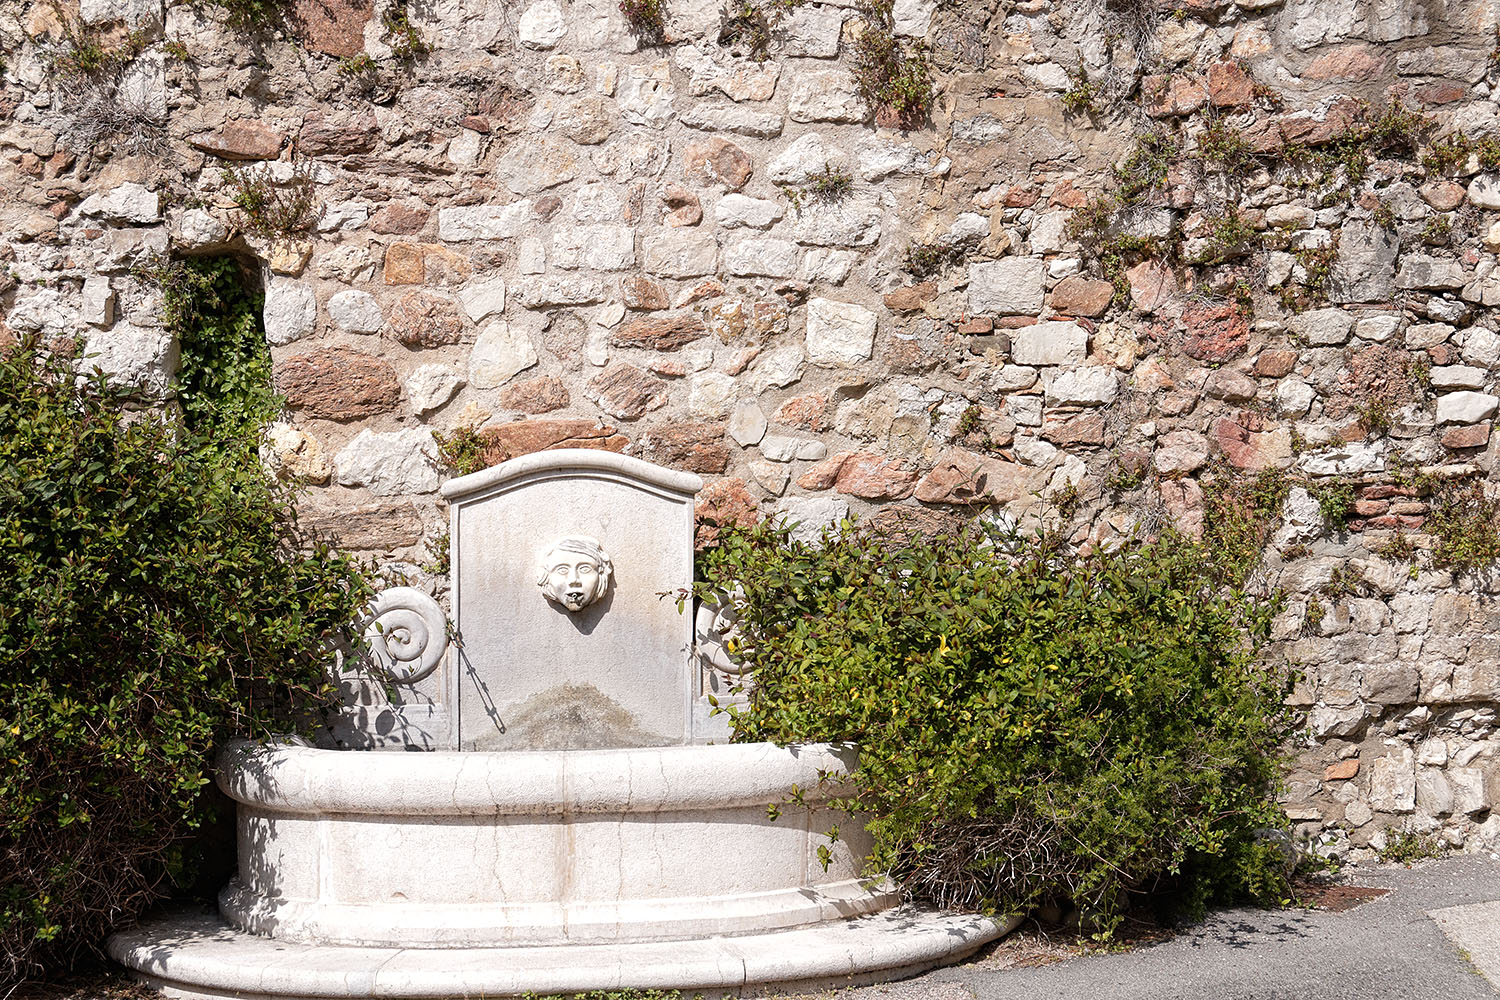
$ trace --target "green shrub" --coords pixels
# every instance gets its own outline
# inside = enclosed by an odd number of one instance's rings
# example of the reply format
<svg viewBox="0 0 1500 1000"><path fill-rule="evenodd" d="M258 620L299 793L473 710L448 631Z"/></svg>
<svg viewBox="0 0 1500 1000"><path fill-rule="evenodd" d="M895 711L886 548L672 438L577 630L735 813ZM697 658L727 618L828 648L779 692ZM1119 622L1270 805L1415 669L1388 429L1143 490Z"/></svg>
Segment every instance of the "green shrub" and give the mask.
<svg viewBox="0 0 1500 1000"><path fill-rule="evenodd" d="M288 729L293 716L332 703L324 662L327 645L369 599L370 587L354 562L298 534L288 492L266 478L248 434L237 447L172 425L157 412L130 413L102 376L78 378L73 364L24 344L0 358L0 626L0 984L98 948L106 932L193 876L195 833L213 818L208 773L211 751L225 737Z"/></svg>
<svg viewBox="0 0 1500 1000"><path fill-rule="evenodd" d="M157 285L161 292L163 324L179 343L181 361L176 393L188 430L234 447L254 439L264 425L279 413L282 403L272 390L272 362L261 324L263 295L252 293L241 266L233 257L204 257L173 260L160 255L139 268L136 275Z"/></svg>
<svg viewBox="0 0 1500 1000"><path fill-rule="evenodd" d="M1266 635L1274 604L1216 584L1203 549L1175 536L1115 552L1065 557L1052 542L984 538L976 531L929 541L883 538L847 523L826 536L822 548L792 542L785 531L766 526L727 532L703 560L703 594L738 586L743 594L739 655L756 668L749 706L734 713L735 737L742 740L858 742L860 755L852 793L838 805L868 815L875 846L869 869L890 872L906 894L942 905L1010 913L1053 898L1070 901L1107 934L1134 896L1149 893L1195 912L1208 902L1240 897L1270 900L1286 895L1280 851L1262 831L1286 826L1273 797L1280 741L1287 730L1279 680L1253 663L1255 645Z"/></svg>

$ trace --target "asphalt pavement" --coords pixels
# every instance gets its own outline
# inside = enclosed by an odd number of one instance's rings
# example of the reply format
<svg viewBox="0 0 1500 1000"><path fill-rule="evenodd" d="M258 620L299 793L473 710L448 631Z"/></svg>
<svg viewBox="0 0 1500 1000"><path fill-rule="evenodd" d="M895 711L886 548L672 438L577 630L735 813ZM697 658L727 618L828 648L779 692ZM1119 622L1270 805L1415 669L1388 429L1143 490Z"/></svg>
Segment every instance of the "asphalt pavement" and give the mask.
<svg viewBox="0 0 1500 1000"><path fill-rule="evenodd" d="M1036 939L1004 942L965 964L933 971L911 980L847 991L840 1000L1259 1000L1493 1000L1500 997L1500 857L1481 855L1420 862L1410 868L1387 866L1346 869L1347 884L1390 889L1389 893L1340 912L1292 908L1276 910L1240 909L1222 911L1160 943L1114 952L1073 955L1066 949L1036 950Z"/></svg>

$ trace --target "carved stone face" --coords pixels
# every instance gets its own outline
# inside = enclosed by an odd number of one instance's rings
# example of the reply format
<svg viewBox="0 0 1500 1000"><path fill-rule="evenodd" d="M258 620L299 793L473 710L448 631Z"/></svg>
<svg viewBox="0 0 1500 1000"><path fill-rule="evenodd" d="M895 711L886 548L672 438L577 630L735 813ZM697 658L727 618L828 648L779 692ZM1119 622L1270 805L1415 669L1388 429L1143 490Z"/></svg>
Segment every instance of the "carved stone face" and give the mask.
<svg viewBox="0 0 1500 1000"><path fill-rule="evenodd" d="M572 612L576 612L602 598L608 590L612 573L612 563L596 539L586 536L570 536L559 540L542 555L537 582L546 598Z"/></svg>

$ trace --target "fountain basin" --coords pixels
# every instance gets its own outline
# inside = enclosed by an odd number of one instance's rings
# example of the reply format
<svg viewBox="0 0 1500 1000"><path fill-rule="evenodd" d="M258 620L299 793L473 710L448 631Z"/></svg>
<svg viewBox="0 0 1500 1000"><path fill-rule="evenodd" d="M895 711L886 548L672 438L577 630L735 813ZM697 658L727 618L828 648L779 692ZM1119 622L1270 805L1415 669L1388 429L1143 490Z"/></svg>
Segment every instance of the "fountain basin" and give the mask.
<svg viewBox="0 0 1500 1000"><path fill-rule="evenodd" d="M820 778L847 772L853 751L825 745L779 748L767 743L578 751L387 753L239 743L220 756L219 785L239 803L239 875L220 895L220 912L237 929L284 941L362 946L455 947L669 940L788 928L870 913L895 905L896 898L882 880L860 877L868 843L859 824L820 806L834 791ZM774 821L766 808L799 793L810 808L788 805ZM837 823L841 839L831 843L825 834ZM819 846L829 849L826 869L819 858Z"/></svg>

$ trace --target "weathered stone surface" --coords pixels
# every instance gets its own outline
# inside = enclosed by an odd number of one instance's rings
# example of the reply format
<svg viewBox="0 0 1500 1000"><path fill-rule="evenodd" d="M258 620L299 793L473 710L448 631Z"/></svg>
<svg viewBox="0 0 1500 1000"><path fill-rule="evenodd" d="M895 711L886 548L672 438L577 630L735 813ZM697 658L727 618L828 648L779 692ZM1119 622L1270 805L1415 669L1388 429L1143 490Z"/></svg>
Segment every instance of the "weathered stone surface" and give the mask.
<svg viewBox="0 0 1500 1000"><path fill-rule="evenodd" d="M1130 287L1131 303L1144 313L1153 313L1162 309L1174 300L1179 292L1179 287L1175 276L1169 267L1152 260L1146 260L1128 269L1125 274Z"/></svg>
<svg viewBox="0 0 1500 1000"><path fill-rule="evenodd" d="M838 153L828 145L821 133L809 132L798 138L770 160L767 166L767 175L771 181L779 184L802 185L829 171L831 165L841 161L842 154Z"/></svg>
<svg viewBox="0 0 1500 1000"><path fill-rule="evenodd" d="M867 109L854 76L846 70L824 70L797 74L791 81L788 96L788 111L792 120L798 122L860 122L866 117Z"/></svg>
<svg viewBox="0 0 1500 1000"><path fill-rule="evenodd" d="M1112 369L1096 366L1088 366L1060 372L1046 388L1046 400L1049 405L1083 405L1090 406L1106 404L1114 400L1118 391L1119 377Z"/></svg>
<svg viewBox="0 0 1500 1000"><path fill-rule="evenodd" d="M395 407L400 398L400 385L394 370L386 361L350 348L334 347L297 355L284 359L275 366L275 379L278 391L285 396L290 409L303 411L308 417L338 421L350 421L385 412Z"/></svg>
<svg viewBox="0 0 1500 1000"><path fill-rule="evenodd" d="M385 502L331 508L312 504L299 504L299 523L316 537L327 538L349 551L388 551L417 544L422 538L423 530L421 518L416 506L409 502Z"/></svg>
<svg viewBox="0 0 1500 1000"><path fill-rule="evenodd" d="M1289 325L1292 332L1309 344L1315 346L1326 346L1339 345L1347 342L1354 325L1354 316L1342 309L1330 308L1301 313L1292 318Z"/></svg>
<svg viewBox="0 0 1500 1000"><path fill-rule="evenodd" d="M1216 62L1208 67L1207 80L1209 101L1214 107L1224 108L1248 106L1252 103L1254 95L1254 80L1239 63L1231 62Z"/></svg>
<svg viewBox="0 0 1500 1000"><path fill-rule="evenodd" d="M1216 306L1192 306L1184 309L1182 320L1186 330L1182 352L1197 360L1220 363L1235 359L1245 353L1250 337L1249 322L1243 313L1232 305Z"/></svg>
<svg viewBox="0 0 1500 1000"><path fill-rule="evenodd" d="M1088 332L1081 326L1072 322L1050 321L1021 328L1013 333L1011 340L1012 359L1020 365L1066 365L1080 362L1087 356Z"/></svg>
<svg viewBox="0 0 1500 1000"><path fill-rule="evenodd" d="M430 210L397 203L384 205L370 216L370 227L372 231L382 234L413 235L422 232L431 216Z"/></svg>
<svg viewBox="0 0 1500 1000"><path fill-rule="evenodd" d="M630 226L608 225L582 225L553 228L552 261L555 266L567 269L583 267L604 271L626 270L635 264L634 231Z"/></svg>
<svg viewBox="0 0 1500 1000"><path fill-rule="evenodd" d="M379 305L374 297L363 291L349 289L332 295L326 303L329 317L338 328L347 332L369 334L378 332L385 321Z"/></svg>
<svg viewBox="0 0 1500 1000"><path fill-rule="evenodd" d="M671 303L665 287L660 283L639 275L629 275L621 280L621 292L625 308L635 311L656 311L668 309Z"/></svg>
<svg viewBox="0 0 1500 1000"><path fill-rule="evenodd" d="M746 227L760 229L767 228L784 215L784 210L780 204L774 201L753 198L737 193L730 193L721 198L715 206L715 219L719 225L731 228L736 227Z"/></svg>
<svg viewBox="0 0 1500 1000"><path fill-rule="evenodd" d="M102 194L92 194L79 205L79 212L84 215L97 217L116 222L145 225L159 222L161 218L160 196L140 183L125 182Z"/></svg>
<svg viewBox="0 0 1500 1000"><path fill-rule="evenodd" d="M574 419L540 419L536 420L521 420L484 429L481 436L486 440L485 463L491 464L540 451L568 448L584 448L622 453L630 445L629 438L616 432L614 427L588 420Z"/></svg>
<svg viewBox="0 0 1500 1000"><path fill-rule="evenodd" d="M1019 500L1041 485L1037 471L1026 466L955 448L944 450L935 466L916 484L914 494L917 500L933 504L1003 504Z"/></svg>
<svg viewBox="0 0 1500 1000"><path fill-rule="evenodd" d="M636 420L650 411L659 409L667 403L667 383L627 363L615 361L588 383L589 394L606 414L624 420Z"/></svg>
<svg viewBox="0 0 1500 1000"><path fill-rule="evenodd" d="M598 145L606 141L614 129L613 106L597 96L586 96L570 102L558 114L554 123L570 140L581 145Z"/></svg>
<svg viewBox="0 0 1500 1000"><path fill-rule="evenodd" d="M468 367L468 379L473 386L480 389L498 388L518 373L538 364L538 356L529 336L517 326L501 321L493 321L479 333L469 358Z"/></svg>
<svg viewBox="0 0 1500 1000"><path fill-rule="evenodd" d="M810 461L821 461L827 456L827 446L822 442L814 439L802 438L767 433L758 444L763 457L773 462ZM833 482L830 477L828 486Z"/></svg>
<svg viewBox="0 0 1500 1000"><path fill-rule="evenodd" d="M108 330L91 330L83 346L78 366L83 372L98 370L104 372L113 386L152 399L160 399L165 397L177 372L179 361L179 348L174 338L159 328L139 327L127 322L118 322Z"/></svg>
<svg viewBox="0 0 1500 1000"><path fill-rule="evenodd" d="M1295 367L1298 359L1298 352L1294 350L1270 349L1261 352L1256 358L1254 366L1255 374L1259 376L1273 378L1281 378L1291 373Z"/></svg>
<svg viewBox="0 0 1500 1000"><path fill-rule="evenodd" d="M1043 304L1046 263L1040 258L1011 257L996 261L971 264L968 269L968 305L970 312L980 314L1023 315L1035 315L1040 312Z"/></svg>
<svg viewBox="0 0 1500 1000"><path fill-rule="evenodd" d="M318 440L310 434L287 423L275 422L266 430L266 437L260 448L260 458L271 474L282 480L304 482L321 486L329 481L331 470Z"/></svg>
<svg viewBox="0 0 1500 1000"><path fill-rule="evenodd" d="M663 202L670 210L663 218L664 225L673 228L697 225L702 219L702 209L701 200L691 191L677 184L669 184L663 193Z"/></svg>
<svg viewBox="0 0 1500 1000"><path fill-rule="evenodd" d="M1257 471L1263 469L1288 465L1292 457L1291 432L1285 428L1270 426L1257 414L1245 412L1235 416L1215 419L1210 432L1214 443L1235 468Z"/></svg>
<svg viewBox="0 0 1500 1000"><path fill-rule="evenodd" d="M431 431L427 427L388 433L376 433L366 428L334 458L336 481L342 486L364 487L377 496L430 493L438 489L439 477L435 463L437 452Z"/></svg>
<svg viewBox="0 0 1500 1000"><path fill-rule="evenodd" d="M753 400L742 400L731 410L726 426L727 433L739 446L747 448L755 446L764 438L767 428L767 421L759 405Z"/></svg>
<svg viewBox="0 0 1500 1000"><path fill-rule="evenodd" d="M425 291L413 291L404 295L391 307L388 325L389 335L398 342L409 347L428 348L456 343L461 339L464 327L455 302L447 296Z"/></svg>
<svg viewBox="0 0 1500 1000"><path fill-rule="evenodd" d="M1073 276L1064 279L1053 289L1051 305L1056 313L1072 316L1098 317L1106 312L1114 297L1114 286L1108 281Z"/></svg>
<svg viewBox="0 0 1500 1000"><path fill-rule="evenodd" d="M645 430L637 440L636 451L640 456L656 463L700 473L720 474L728 467L728 450L724 442L724 432L722 423L677 422L656 426Z"/></svg>
<svg viewBox="0 0 1500 1000"><path fill-rule="evenodd" d="M852 247L869 246L880 240L882 211L876 202L847 198L829 202L818 201L805 205L796 218L793 234L798 242L810 245Z"/></svg>
<svg viewBox="0 0 1500 1000"><path fill-rule="evenodd" d="M314 109L305 115L297 139L297 150L307 156L336 156L370 152L376 148L380 137L379 125L374 116L368 112L351 118Z"/></svg>
<svg viewBox="0 0 1500 1000"><path fill-rule="evenodd" d="M1459 261L1418 254L1407 254L1402 258L1395 282L1398 289L1461 289L1466 283L1465 271Z"/></svg>
<svg viewBox="0 0 1500 1000"><path fill-rule="evenodd" d="M317 301L313 288L291 279L275 278L266 287L263 310L263 324L268 342L279 347L294 342L313 332L317 314Z"/></svg>
<svg viewBox="0 0 1500 1000"><path fill-rule="evenodd" d="M694 277L714 273L718 258L718 242L711 231L686 232L678 230L673 232L643 237L642 264L647 272L661 277L676 278Z"/></svg>
<svg viewBox="0 0 1500 1000"><path fill-rule="evenodd" d="M350 58L360 54L364 47L364 29L373 14L373 0L293 0L289 21L293 26L298 40L308 49L338 58Z"/></svg>
<svg viewBox="0 0 1500 1000"><path fill-rule="evenodd" d="M1372 808L1380 812L1403 813L1412 812L1415 808L1415 775L1413 754L1410 748L1402 748L1371 761L1371 770L1369 800Z"/></svg>
<svg viewBox="0 0 1500 1000"><path fill-rule="evenodd" d="M409 407L414 414L420 416L446 404L465 380L461 374L445 365L430 364L419 366L406 378L406 390Z"/></svg>
<svg viewBox="0 0 1500 1000"><path fill-rule="evenodd" d="M684 109L679 120L688 127L710 132L729 132L753 137L768 138L780 135L785 121L780 114L727 105L700 104Z"/></svg>
<svg viewBox="0 0 1500 1000"><path fill-rule="evenodd" d="M809 301L807 310L806 348L809 359L816 364L839 364L859 361L871 358L878 322L875 314L859 305L815 297Z"/></svg>
<svg viewBox="0 0 1500 1000"><path fill-rule="evenodd" d="M252 160L275 160L279 154L284 138L280 133L257 121L240 119L231 119L215 132L197 136L190 140L190 144L199 150L224 159L247 161Z"/></svg>
<svg viewBox="0 0 1500 1000"><path fill-rule="evenodd" d="M1352 221L1343 227L1340 235L1338 256L1329 283L1329 299L1337 303L1378 302L1391 298L1395 292L1395 266L1398 247L1396 234L1387 228L1367 222Z"/></svg>
<svg viewBox="0 0 1500 1000"><path fill-rule="evenodd" d="M506 294L506 286L503 279L496 277L469 283L460 290L458 297L464 312L472 322L479 323L492 316L500 315L505 310Z"/></svg>
<svg viewBox="0 0 1500 1000"><path fill-rule="evenodd" d="M438 236L441 240L455 242L514 238L520 235L532 211L533 202L528 199L505 205L483 205L443 208L438 211Z"/></svg>
<svg viewBox="0 0 1500 1000"><path fill-rule="evenodd" d="M1207 439L1201 434L1185 430L1177 430L1164 435L1159 439L1157 449L1153 457L1153 465L1159 475L1168 476L1189 474L1203 467L1208 461Z"/></svg>
<svg viewBox="0 0 1500 1000"><path fill-rule="evenodd" d="M1452 424L1472 424L1492 418L1500 407L1500 397L1482 392L1460 391L1439 396L1437 404L1437 421L1439 425Z"/></svg>
<svg viewBox="0 0 1500 1000"><path fill-rule="evenodd" d="M518 22L518 37L522 46L533 49L553 49L567 32L567 23L560 6L555 0L536 0L523 11Z"/></svg>
<svg viewBox="0 0 1500 1000"><path fill-rule="evenodd" d="M1467 426L1451 427L1442 434L1441 441L1444 447L1457 450L1483 447L1487 445L1490 437L1491 426L1487 423Z"/></svg>
<svg viewBox="0 0 1500 1000"><path fill-rule="evenodd" d="M725 250L723 264L724 268L729 274L739 276L761 276L787 278L792 277L798 273L801 250L794 242L771 238L745 238L728 245Z"/></svg>
<svg viewBox="0 0 1500 1000"><path fill-rule="evenodd" d="M840 464L834 486L838 492L868 500L899 500L911 495L918 477L915 473L904 468L898 463L878 454L858 452L847 455Z"/></svg>
<svg viewBox="0 0 1500 1000"><path fill-rule="evenodd" d="M522 306L528 309L540 309L556 306L585 305L601 301L604 296L604 285L596 278L580 275L550 275L528 279L520 285L516 297Z"/></svg>
<svg viewBox="0 0 1500 1000"><path fill-rule="evenodd" d="M715 137L692 143L685 149L683 156L683 169L688 182L705 186L719 185L731 191L737 191L744 187L753 173L752 159L737 145L724 139Z"/></svg>
<svg viewBox="0 0 1500 1000"><path fill-rule="evenodd" d="M675 351L707 335L707 328L701 319L694 313L682 313L675 315L638 320L616 329L610 336L612 346L642 348L658 351Z"/></svg>
<svg viewBox="0 0 1500 1000"><path fill-rule="evenodd" d="M506 386L500 394L499 401L503 408L533 414L539 414L565 408L570 404L570 395L562 381L554 376L541 376Z"/></svg>
<svg viewBox="0 0 1500 1000"><path fill-rule="evenodd" d="M622 115L632 124L663 128L674 115L675 88L672 83L670 65L666 59L647 65L634 65L629 67L618 99Z"/></svg>
<svg viewBox="0 0 1500 1000"><path fill-rule="evenodd" d="M539 139L533 142L514 144L502 154L495 168L496 177L515 195L531 195L570 181L578 176L579 164L578 154L568 147L550 139Z"/></svg>

